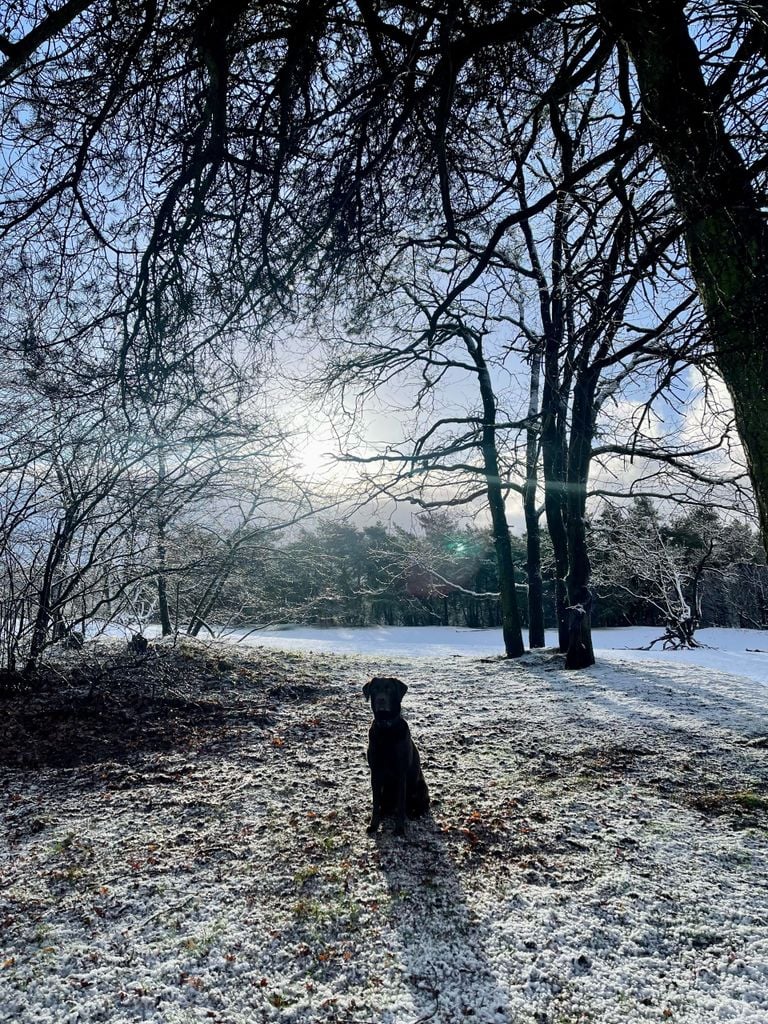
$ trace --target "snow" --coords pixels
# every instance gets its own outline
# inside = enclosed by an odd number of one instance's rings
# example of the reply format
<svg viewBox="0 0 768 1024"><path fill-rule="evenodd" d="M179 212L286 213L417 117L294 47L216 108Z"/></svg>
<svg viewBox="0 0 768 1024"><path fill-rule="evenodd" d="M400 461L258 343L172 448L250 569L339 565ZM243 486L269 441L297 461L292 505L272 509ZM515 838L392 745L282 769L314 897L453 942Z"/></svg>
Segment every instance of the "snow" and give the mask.
<svg viewBox="0 0 768 1024"><path fill-rule="evenodd" d="M289 1022L293 1024L457 1024L616 1024L737 1022L763 1024L768 1020L768 691L753 679L657 652L651 660L620 647L645 635L617 630L593 669L567 673L558 658L543 652L512 662L499 658L493 635L475 634L481 649L430 653L425 630L419 637L382 653L341 655L245 646L189 647L190 703L215 709L220 726L192 729L162 747L129 748L119 757L54 768L39 751L37 765L0 767L0 1020L29 1024ZM374 839L364 833L369 791L364 749L369 712L361 696L362 682L375 673L399 675L410 687L404 704L433 798L433 813L395 839L389 822ZM727 630L716 655L732 667L758 641ZM192 680L196 658L223 658L201 683ZM283 640L318 644L306 631L288 630ZM182 672L171 683L180 693Z"/></svg>
<svg viewBox="0 0 768 1024"><path fill-rule="evenodd" d="M501 629L473 629L454 627L347 627L317 628L298 626L283 626L264 630L245 629L231 633L231 637L247 644L268 646L285 650L367 654L372 655L419 657L451 656L490 657L504 652ZM664 632L660 627L599 628L593 631L593 642L597 659L615 662L638 661L656 661L671 665L693 665L730 673L768 684L768 630L707 628L697 631L696 638L707 647L688 651L662 651L658 645L651 651L641 651ZM545 639L548 646L556 646L557 638L555 631L547 631Z"/></svg>

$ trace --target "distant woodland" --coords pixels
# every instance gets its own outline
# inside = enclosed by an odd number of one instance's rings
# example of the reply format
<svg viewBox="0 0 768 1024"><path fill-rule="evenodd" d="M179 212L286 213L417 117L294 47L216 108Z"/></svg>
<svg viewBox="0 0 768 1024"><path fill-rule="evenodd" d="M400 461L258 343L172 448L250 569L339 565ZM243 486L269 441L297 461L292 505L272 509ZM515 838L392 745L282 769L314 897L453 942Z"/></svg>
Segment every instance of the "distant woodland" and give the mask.
<svg viewBox="0 0 768 1024"><path fill-rule="evenodd" d="M190 530L173 537L168 545L171 559L185 556L189 567L171 577L172 628L203 635L242 625L289 622L323 625L454 625L478 628L501 626L497 565L490 530L460 524L446 512L421 517L418 532L378 524L361 528L327 519L282 543L270 545L257 537L238 547L235 559L229 559L232 540ZM649 501L637 501L626 509L606 511L590 525L596 593L593 616L596 625L663 625L673 609L668 600L679 589L701 625L768 628L768 573L758 533L742 523L725 524L716 513L698 509L663 522ZM554 563L551 551L543 552L545 625L556 627ZM157 593L148 585L135 596L136 627L157 620ZM524 576L518 588L520 617L528 626L526 582ZM512 536L515 558L525 561L525 537Z"/></svg>

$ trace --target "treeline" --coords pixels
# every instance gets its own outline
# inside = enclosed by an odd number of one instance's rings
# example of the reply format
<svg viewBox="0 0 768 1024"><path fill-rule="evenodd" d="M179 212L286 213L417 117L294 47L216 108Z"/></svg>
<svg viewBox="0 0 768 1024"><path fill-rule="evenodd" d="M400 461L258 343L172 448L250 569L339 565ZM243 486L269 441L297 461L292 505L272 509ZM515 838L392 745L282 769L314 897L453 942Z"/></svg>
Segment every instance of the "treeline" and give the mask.
<svg viewBox="0 0 768 1024"><path fill-rule="evenodd" d="M214 603L201 623L198 598L201 574L213 578L226 557L228 539L185 530L175 538L177 554L196 552L196 566L176 575L174 598L179 629L214 632L228 626L288 622L322 625L464 625L477 628L501 625L496 562L489 531L462 527L443 514L424 517L418 533L379 523L361 528L341 522L321 519L315 526L298 531L292 539L273 544L255 535L240 548ZM152 609L152 594L147 591L144 608ZM518 554L522 557L522 544L517 540Z"/></svg>
<svg viewBox="0 0 768 1024"><path fill-rule="evenodd" d="M196 633L237 626L289 622L329 626L375 625L497 627L501 625L498 572L490 529L462 525L445 512L421 517L418 531L379 524L363 527L327 520L300 531L289 541L271 544L255 535L239 550L213 604L202 618L199 602L204 577L214 579L227 554L227 539L187 531L177 534L174 544L192 566L177 574L173 585L175 628ZM596 588L593 622L598 626L663 625L682 600L700 625L768 627L768 576L758 534L742 521L724 522L715 510L697 508L665 520L648 499L637 499L629 506L604 509L591 523L589 533ZM554 560L545 540L543 558L545 622L550 629L556 627ZM512 535L512 549L521 574L517 600L522 621L528 626L527 586L524 573L526 537ZM144 607L152 618L152 596L148 590Z"/></svg>
<svg viewBox="0 0 768 1024"><path fill-rule="evenodd" d="M381 524L359 527L342 520L316 517L303 529L297 520L307 511L273 488L243 490L243 482L215 445L205 463L196 443L195 488L186 473L162 468L161 449L149 448L156 458L154 474L148 465L146 440L131 434L142 475L106 472L121 435L104 431L101 445L59 444L50 475L67 485L68 500L59 511L42 503L47 478L38 472L28 494L3 510L2 593L0 600L0 674L34 668L52 644L80 645L87 636L115 629L208 636L226 631L289 622L328 626L425 626L500 627L503 623L497 562L491 528L467 525L446 510L421 515L416 529ZM757 533L741 520L726 521L713 510L697 505L678 515L665 516L646 498L627 504L604 506L588 523L589 554L594 568L593 622L600 626L650 624L688 631L681 642L690 642L697 625L714 625L768 628L768 574ZM557 627L556 561L547 534L541 533L543 616L548 629ZM522 624L529 628L529 596L525 571L528 537L509 535L517 576L517 603ZM226 485L248 503L237 520L232 503L225 505ZM273 513L280 503L285 516L277 521Z"/></svg>
<svg viewBox="0 0 768 1024"><path fill-rule="evenodd" d="M590 543L597 596L595 619L601 625L637 624L662 625L670 629L672 641L688 646L698 626L768 628L768 570L759 535L741 520L724 521L715 509L694 505L688 511L665 518L648 498L636 498L630 506L605 506L590 528Z"/></svg>

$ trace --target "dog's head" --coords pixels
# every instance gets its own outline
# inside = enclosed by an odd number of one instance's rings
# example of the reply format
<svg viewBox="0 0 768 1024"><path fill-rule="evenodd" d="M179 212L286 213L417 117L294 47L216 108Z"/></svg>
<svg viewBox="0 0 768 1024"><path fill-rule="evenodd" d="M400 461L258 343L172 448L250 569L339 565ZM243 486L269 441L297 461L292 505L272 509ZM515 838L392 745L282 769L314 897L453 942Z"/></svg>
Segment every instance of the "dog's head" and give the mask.
<svg viewBox="0 0 768 1024"><path fill-rule="evenodd" d="M396 718L400 715L401 701L407 690L407 686L399 679L392 677L373 677L363 688L363 696L370 701L375 718L390 719Z"/></svg>

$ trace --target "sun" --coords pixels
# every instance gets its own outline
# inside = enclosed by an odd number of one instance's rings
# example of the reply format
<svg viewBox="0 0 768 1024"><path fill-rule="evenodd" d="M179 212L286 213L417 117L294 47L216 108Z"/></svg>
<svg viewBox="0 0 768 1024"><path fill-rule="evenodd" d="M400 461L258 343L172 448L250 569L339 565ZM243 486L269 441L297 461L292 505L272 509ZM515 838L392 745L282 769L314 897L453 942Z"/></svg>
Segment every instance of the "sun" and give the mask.
<svg viewBox="0 0 768 1024"><path fill-rule="evenodd" d="M359 478L359 472L356 466L345 459L343 449L340 445L338 438L331 433L325 434L315 434L307 433L296 439L293 451L293 470L298 481L320 487L331 487L338 488L351 485Z"/></svg>
<svg viewBox="0 0 768 1024"><path fill-rule="evenodd" d="M298 465L303 475L310 479L325 479L334 476L340 465L337 458L339 454L335 439L322 438L309 436L300 442L295 452Z"/></svg>
<svg viewBox="0 0 768 1024"><path fill-rule="evenodd" d="M303 410L292 419L291 429L286 438L290 446L288 464L297 482L310 483L317 486L354 487L365 474L366 465L355 461L352 456L363 458L370 455L371 449L358 435L339 430L330 419L313 418Z"/></svg>

